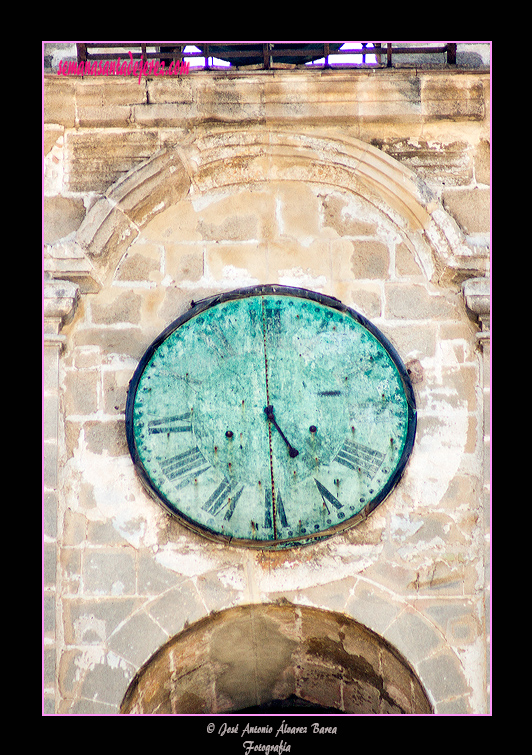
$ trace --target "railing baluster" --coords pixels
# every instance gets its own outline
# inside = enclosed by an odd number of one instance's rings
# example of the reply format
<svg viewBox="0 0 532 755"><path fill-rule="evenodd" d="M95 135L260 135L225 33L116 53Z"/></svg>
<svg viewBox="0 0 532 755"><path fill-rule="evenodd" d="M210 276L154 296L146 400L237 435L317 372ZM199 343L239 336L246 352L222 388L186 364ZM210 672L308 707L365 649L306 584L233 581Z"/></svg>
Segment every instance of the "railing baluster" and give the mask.
<svg viewBox="0 0 532 755"><path fill-rule="evenodd" d="M269 69L270 67L270 63L271 59L270 56L269 43L263 43L263 64L265 69Z"/></svg>
<svg viewBox="0 0 532 755"><path fill-rule="evenodd" d="M446 47L447 47L447 64L452 65L456 65L456 55L457 43L448 43Z"/></svg>

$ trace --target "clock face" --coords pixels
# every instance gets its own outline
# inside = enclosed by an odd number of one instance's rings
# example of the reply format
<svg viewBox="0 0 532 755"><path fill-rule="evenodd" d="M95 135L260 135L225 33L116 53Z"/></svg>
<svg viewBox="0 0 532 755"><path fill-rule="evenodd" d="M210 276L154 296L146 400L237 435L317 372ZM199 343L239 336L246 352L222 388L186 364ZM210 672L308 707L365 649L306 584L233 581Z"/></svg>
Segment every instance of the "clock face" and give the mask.
<svg viewBox="0 0 532 755"><path fill-rule="evenodd" d="M126 411L127 440L133 461L148 491L182 523L210 537L261 548L285 548L314 542L356 524L382 502L399 480L413 447L416 423L415 399L406 369L388 340L365 318L333 298L305 290L275 286L259 286L223 294L199 302L161 334L144 355L130 383Z"/></svg>

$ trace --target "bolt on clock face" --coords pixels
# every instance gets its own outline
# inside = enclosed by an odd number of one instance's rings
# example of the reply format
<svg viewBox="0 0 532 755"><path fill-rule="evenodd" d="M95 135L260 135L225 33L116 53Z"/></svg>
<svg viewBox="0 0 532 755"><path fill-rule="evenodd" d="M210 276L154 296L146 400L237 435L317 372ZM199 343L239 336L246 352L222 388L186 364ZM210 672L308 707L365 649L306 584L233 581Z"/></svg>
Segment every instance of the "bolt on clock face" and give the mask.
<svg viewBox="0 0 532 755"><path fill-rule="evenodd" d="M315 542L353 525L368 514L388 495L400 478L413 447L416 423L414 395L405 367L389 342L370 322L335 299L301 289L261 286L230 292L198 303L164 332L145 353L130 383L126 412L127 441L135 466L150 493L184 524L208 536L240 544L264 548L283 548Z"/></svg>

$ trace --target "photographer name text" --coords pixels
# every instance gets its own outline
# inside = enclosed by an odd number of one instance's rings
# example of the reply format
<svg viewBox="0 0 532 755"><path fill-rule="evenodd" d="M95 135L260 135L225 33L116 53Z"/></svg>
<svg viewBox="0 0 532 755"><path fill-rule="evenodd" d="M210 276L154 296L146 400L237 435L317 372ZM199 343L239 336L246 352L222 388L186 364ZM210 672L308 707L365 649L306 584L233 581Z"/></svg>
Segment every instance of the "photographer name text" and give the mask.
<svg viewBox="0 0 532 755"><path fill-rule="evenodd" d="M247 723L241 729L239 723L231 725L224 722L216 729L214 722L207 725L208 734L216 732L217 736L237 735L241 737L253 735L274 735L276 739L283 735L337 735L337 726L326 726L317 722L302 726L291 726L283 719L281 724L276 729L271 725L255 725ZM291 745L282 739L275 744L267 744L250 739L245 739L242 743L245 755L250 755L255 752L280 755L291 751Z"/></svg>

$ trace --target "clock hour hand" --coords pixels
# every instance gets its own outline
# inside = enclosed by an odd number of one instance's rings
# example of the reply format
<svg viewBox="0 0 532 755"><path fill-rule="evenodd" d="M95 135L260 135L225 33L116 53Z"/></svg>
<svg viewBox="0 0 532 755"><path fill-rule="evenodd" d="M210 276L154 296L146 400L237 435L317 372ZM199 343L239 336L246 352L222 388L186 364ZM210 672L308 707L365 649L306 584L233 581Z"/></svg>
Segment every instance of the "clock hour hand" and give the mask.
<svg viewBox="0 0 532 755"><path fill-rule="evenodd" d="M290 457L294 458L299 455L299 451L292 447L292 446L280 428L276 421L274 414L274 409L272 405L267 405L264 410L266 414L268 419L276 428L279 433L286 444L288 448Z"/></svg>

